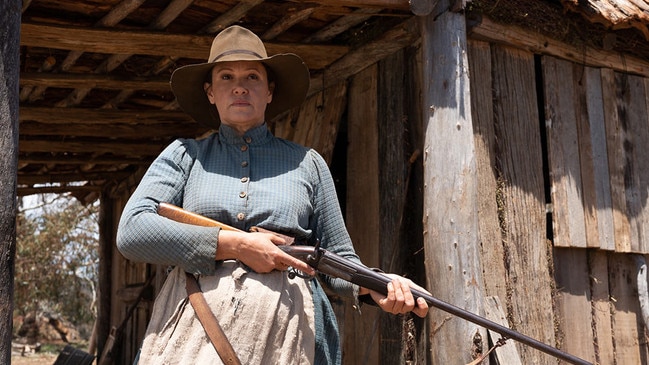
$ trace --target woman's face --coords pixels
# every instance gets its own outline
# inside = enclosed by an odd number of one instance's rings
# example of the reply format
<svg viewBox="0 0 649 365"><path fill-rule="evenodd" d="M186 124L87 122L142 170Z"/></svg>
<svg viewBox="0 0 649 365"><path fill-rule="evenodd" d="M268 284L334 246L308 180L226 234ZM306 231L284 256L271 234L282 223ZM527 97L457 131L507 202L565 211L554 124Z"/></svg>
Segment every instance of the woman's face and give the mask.
<svg viewBox="0 0 649 365"><path fill-rule="evenodd" d="M257 61L234 61L217 63L211 73L211 84L206 82L204 86L209 101L216 106L222 123L229 126L242 133L250 129L263 124L266 107L272 100L273 84L269 84L266 70L262 63Z"/></svg>

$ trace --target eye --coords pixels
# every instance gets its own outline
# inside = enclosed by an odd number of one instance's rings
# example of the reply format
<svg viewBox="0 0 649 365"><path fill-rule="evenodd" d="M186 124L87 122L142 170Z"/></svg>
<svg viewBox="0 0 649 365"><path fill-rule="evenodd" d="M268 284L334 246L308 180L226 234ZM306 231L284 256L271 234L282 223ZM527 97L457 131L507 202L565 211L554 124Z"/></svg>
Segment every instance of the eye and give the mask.
<svg viewBox="0 0 649 365"><path fill-rule="evenodd" d="M254 80L259 80L260 78L260 76L256 73L251 73L248 77L249 79Z"/></svg>
<svg viewBox="0 0 649 365"><path fill-rule="evenodd" d="M232 75L227 73L223 73L218 77L222 80L230 80L232 79Z"/></svg>

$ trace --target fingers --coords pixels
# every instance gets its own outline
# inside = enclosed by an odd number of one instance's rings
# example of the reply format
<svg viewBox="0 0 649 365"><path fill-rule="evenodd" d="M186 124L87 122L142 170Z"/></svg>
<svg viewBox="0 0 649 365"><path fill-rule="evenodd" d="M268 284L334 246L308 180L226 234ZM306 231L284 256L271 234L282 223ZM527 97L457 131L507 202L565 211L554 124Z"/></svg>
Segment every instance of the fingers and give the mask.
<svg viewBox="0 0 649 365"><path fill-rule="evenodd" d="M424 317L427 315L429 307L426 301L422 298L415 299L411 291L411 288L417 288L417 289L427 293L424 289L418 286L408 279L394 275L388 275L393 278L391 282L387 284L388 294L382 298L375 298L375 302L385 311L394 314L403 314L411 311L420 317ZM377 293L373 293L373 298Z"/></svg>

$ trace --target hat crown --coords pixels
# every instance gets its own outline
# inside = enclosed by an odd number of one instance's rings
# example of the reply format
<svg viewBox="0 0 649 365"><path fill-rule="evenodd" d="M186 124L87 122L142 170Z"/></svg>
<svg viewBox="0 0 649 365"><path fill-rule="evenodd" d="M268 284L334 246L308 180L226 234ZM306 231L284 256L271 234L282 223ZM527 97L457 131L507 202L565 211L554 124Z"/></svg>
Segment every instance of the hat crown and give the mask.
<svg viewBox="0 0 649 365"><path fill-rule="evenodd" d="M245 60L260 60L268 58L266 49L260 38L248 29L238 26L231 26L220 32L213 40L208 61L209 63L216 62L234 61Z"/></svg>

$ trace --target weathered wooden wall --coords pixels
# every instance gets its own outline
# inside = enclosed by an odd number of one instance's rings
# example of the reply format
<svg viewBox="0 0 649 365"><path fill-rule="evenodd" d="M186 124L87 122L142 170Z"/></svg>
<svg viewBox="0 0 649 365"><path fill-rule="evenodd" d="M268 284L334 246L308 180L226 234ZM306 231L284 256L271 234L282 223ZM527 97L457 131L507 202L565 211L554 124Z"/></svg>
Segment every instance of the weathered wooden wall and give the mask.
<svg viewBox="0 0 649 365"><path fill-rule="evenodd" d="M611 70L588 67L549 56L539 56L528 51L486 42L471 41L469 51L472 84L471 88L480 192L480 238L486 295L499 297L506 307L509 326L536 339L598 364L645 364L648 358L644 325L641 317L635 278L636 266L628 252L646 253L645 212L649 187L646 176L647 162L642 153L647 139L647 82L645 78ZM528 347L517 345L523 363L554 364L555 359Z"/></svg>

